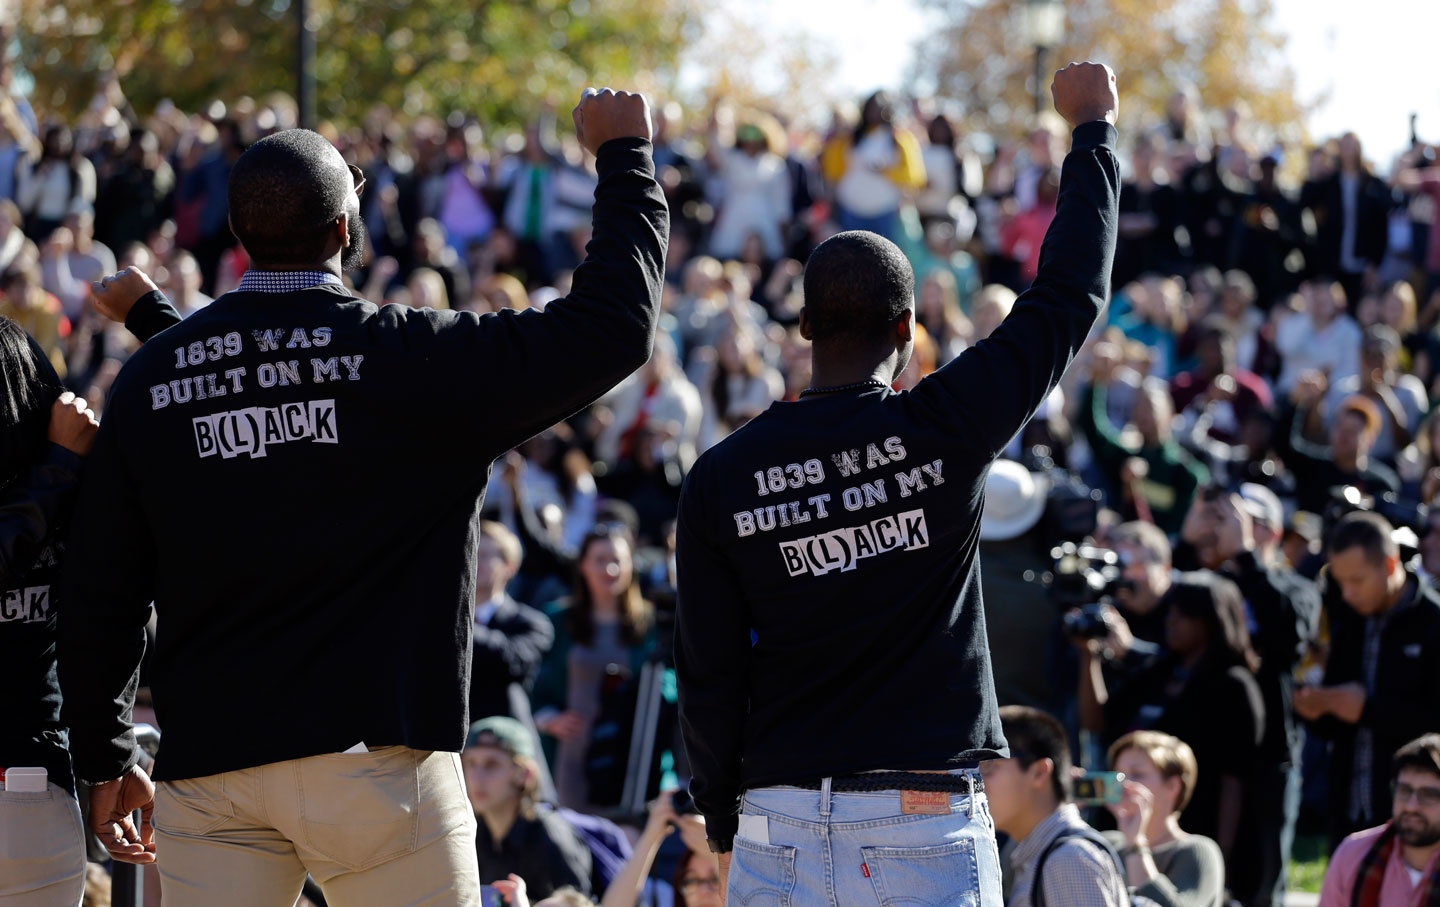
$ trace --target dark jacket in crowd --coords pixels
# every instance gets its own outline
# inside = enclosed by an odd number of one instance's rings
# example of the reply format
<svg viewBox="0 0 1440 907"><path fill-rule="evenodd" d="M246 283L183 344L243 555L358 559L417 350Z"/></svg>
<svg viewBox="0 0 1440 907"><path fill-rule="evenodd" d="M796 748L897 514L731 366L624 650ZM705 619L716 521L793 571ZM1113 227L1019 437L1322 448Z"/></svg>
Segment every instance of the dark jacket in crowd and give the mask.
<svg viewBox="0 0 1440 907"><path fill-rule="evenodd" d="M1370 775L1370 797L1376 813L1357 827L1368 827L1385 822L1391 815L1390 758L1402 745L1440 726L1440 593L1410 575L1406 598L1387 615L1380 637L1374 687L1370 689L1358 724L1352 726L1330 715L1312 724L1313 729L1332 741L1330 770L1332 818L1341 823L1348 823L1352 781L1356 772L1356 739L1358 730L1367 729L1373 734L1374 765ZM1367 620L1345 605L1331 583L1325 592L1331 644L1323 682L1326 686L1365 682L1363 662Z"/></svg>
<svg viewBox="0 0 1440 907"><path fill-rule="evenodd" d="M1038 276L994 334L905 392L847 392L774 405L699 458L686 482L679 511L676 657L682 724L693 775L691 789L711 837L727 842L735 833L742 790L864 771L954 768L1009 753L998 718L982 602L978 553L980 515L988 467L1057 384L1107 299L1116 232L1119 173L1113 126L1097 122L1078 126L1062 170L1057 212L1042 248Z"/></svg>
<svg viewBox="0 0 1440 907"><path fill-rule="evenodd" d="M536 902L550 896L557 889L570 885L588 896L592 891L593 861L591 852L580 837L557 812L541 806L534 820L518 817L502 841L495 841L483 819L478 820L476 839L480 878L482 885L505 879L511 872L524 879L528 896Z"/></svg>
<svg viewBox="0 0 1440 907"><path fill-rule="evenodd" d="M512 717L528 725L534 723L529 708L529 693L534 684L543 658L554 642L554 630L549 619L538 610L514 601L507 596L497 604L496 610L485 626L475 626L472 642L472 662L469 713L473 720L498 715Z"/></svg>
<svg viewBox="0 0 1440 907"><path fill-rule="evenodd" d="M1345 210L1341 175L1338 171L1327 179L1307 187L1304 199L1314 218L1316 234L1315 241L1316 260L1310 263L1309 273L1340 277ZM1378 267L1385 255L1388 242L1388 213L1391 205L1390 190L1383 180L1363 170L1358 176L1357 203L1353 255L1364 262ZM1352 307L1357 300L1348 300Z"/></svg>
<svg viewBox="0 0 1440 907"><path fill-rule="evenodd" d="M332 284L283 293L228 293L136 353L122 370L86 469L66 571L66 603L60 624L61 679L76 771L85 781L119 777L137 758L127 721L151 601L161 615L151 684L165 733L156 778L181 779L365 746L405 745L419 750L460 751L466 735L475 567L474 527L492 459L597 398L648 359L661 290L669 217L644 139L617 139L600 148L593 236L569 297L538 311L485 314L373 305ZM462 450L470 467L442 469Z"/></svg>

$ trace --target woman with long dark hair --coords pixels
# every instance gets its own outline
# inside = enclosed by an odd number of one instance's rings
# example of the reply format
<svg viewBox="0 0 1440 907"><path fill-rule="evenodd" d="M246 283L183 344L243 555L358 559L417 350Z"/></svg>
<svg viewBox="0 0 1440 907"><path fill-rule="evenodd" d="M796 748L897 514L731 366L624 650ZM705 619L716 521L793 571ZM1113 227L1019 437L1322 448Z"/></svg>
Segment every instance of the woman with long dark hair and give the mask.
<svg viewBox="0 0 1440 907"><path fill-rule="evenodd" d="M88 453L98 424L85 401L65 392L44 353L14 321L0 316L0 653L0 688L4 688L7 705L0 732L0 773L11 772L10 790L0 789L0 862L7 867L2 891L51 903L78 903L84 890L85 860L80 810L74 794L65 727L61 723L55 639L57 615L51 590L57 576L64 527L73 505L82 458ZM21 784L21 768L30 772L29 784Z"/></svg>
<svg viewBox="0 0 1440 907"><path fill-rule="evenodd" d="M1230 872L1232 891L1237 887L1237 870L1255 848L1236 848L1241 832L1242 800L1245 784L1255 773L1264 726L1264 703L1254 675L1260 661L1250 641L1243 597L1235 583L1209 570L1178 575L1159 603L1165 614L1165 651L1153 664L1122 681L1109 693L1099 660L1089 648L1082 650L1080 705L1084 725L1110 743L1132 731L1155 730L1175 736L1192 747L1200 770L1192 798L1179 819L1188 831L1214 839L1220 846Z"/></svg>
<svg viewBox="0 0 1440 907"><path fill-rule="evenodd" d="M627 530L611 525L598 526L586 535L579 549L572 594L549 605L545 610L555 628L555 643L542 664L533 697L537 728L556 742L551 762L560 805L584 812L595 812L586 765L592 727L601 714L605 694L614 694L639 672L655 643L651 606L642 598L632 558L633 544Z"/></svg>

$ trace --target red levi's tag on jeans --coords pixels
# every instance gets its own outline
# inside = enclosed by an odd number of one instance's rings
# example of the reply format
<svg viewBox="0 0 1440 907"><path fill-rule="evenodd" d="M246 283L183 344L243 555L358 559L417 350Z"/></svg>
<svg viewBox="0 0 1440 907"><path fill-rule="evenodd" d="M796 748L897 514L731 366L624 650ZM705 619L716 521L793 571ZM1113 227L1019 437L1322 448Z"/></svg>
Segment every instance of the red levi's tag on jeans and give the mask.
<svg viewBox="0 0 1440 907"><path fill-rule="evenodd" d="M934 815L943 815L951 813L950 794L945 791L901 791L902 814L909 815L917 814Z"/></svg>

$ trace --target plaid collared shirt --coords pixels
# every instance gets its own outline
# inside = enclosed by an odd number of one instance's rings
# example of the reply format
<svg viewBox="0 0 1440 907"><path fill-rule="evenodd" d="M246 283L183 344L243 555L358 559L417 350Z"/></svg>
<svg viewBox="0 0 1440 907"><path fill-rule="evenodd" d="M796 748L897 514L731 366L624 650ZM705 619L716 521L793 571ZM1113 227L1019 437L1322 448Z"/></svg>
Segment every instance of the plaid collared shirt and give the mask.
<svg viewBox="0 0 1440 907"><path fill-rule="evenodd" d="M303 290L322 285L330 285L343 286L343 282L334 274L322 271L261 271L252 269L245 272L236 290L244 292L285 293Z"/></svg>
<svg viewBox="0 0 1440 907"><path fill-rule="evenodd" d="M1016 846L1010 858L1015 874L1009 907L1033 907L1032 887L1038 882L1045 885L1046 902L1053 907L1127 907L1130 901L1128 890L1110 854L1094 843L1083 839L1071 838L1056 848L1045 861L1044 879L1036 880L1034 875L1040 856L1057 836L1067 829L1087 827L1074 803L1065 803L1039 824Z"/></svg>

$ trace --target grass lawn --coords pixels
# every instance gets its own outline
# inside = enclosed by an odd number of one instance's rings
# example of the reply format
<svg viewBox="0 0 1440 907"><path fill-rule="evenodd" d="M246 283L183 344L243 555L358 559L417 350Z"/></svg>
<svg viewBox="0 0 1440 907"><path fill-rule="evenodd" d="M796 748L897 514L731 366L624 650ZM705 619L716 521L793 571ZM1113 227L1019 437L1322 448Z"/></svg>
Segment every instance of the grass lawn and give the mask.
<svg viewBox="0 0 1440 907"><path fill-rule="evenodd" d="M1292 860L1287 871L1287 890L1319 893L1328 862L1327 841L1324 836L1311 836L1297 835L1292 849Z"/></svg>

